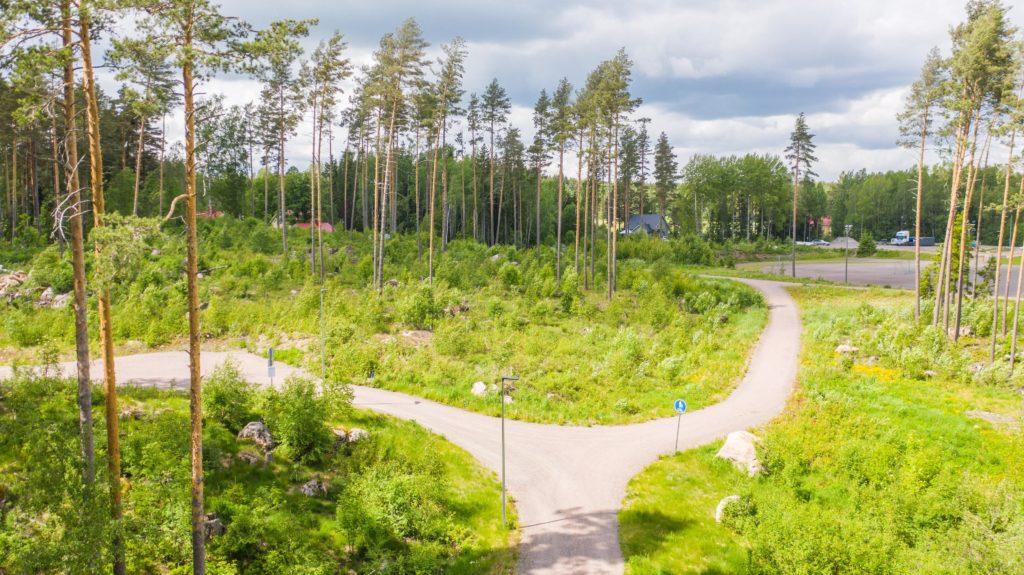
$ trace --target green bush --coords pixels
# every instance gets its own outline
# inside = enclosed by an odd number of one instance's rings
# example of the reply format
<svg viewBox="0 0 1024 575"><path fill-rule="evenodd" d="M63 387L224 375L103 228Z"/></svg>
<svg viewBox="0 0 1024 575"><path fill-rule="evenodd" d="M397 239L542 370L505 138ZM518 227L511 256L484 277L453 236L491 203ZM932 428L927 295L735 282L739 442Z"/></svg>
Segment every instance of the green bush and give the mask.
<svg viewBox="0 0 1024 575"><path fill-rule="evenodd" d="M237 434L246 424L254 419L254 390L243 378L236 363L229 361L217 367L211 376L205 379L204 384L205 399L204 404L204 415L224 425L229 431Z"/></svg>
<svg viewBox="0 0 1024 575"><path fill-rule="evenodd" d="M427 285L418 287L412 294L401 302L400 320L408 326L418 329L432 329L436 321L442 315L442 307L435 301L433 289Z"/></svg>
<svg viewBox="0 0 1024 575"><path fill-rule="evenodd" d="M329 452L333 441L333 435L328 424L329 419L336 411L337 407L332 403L338 399L333 393L319 393L316 382L306 378L294 376L287 379L280 390L269 390L265 392L260 410L274 437L286 451L288 456L300 461L311 462L320 460Z"/></svg>
<svg viewBox="0 0 1024 575"><path fill-rule="evenodd" d="M50 246L41 252L33 261L29 280L35 285L41 287L52 287L56 293L69 293L73 288L73 272L69 261L61 257L55 246Z"/></svg>
<svg viewBox="0 0 1024 575"><path fill-rule="evenodd" d="M864 230L858 240L858 247L856 253L857 257L869 257L875 255L878 250L876 242L872 234L869 230Z"/></svg>

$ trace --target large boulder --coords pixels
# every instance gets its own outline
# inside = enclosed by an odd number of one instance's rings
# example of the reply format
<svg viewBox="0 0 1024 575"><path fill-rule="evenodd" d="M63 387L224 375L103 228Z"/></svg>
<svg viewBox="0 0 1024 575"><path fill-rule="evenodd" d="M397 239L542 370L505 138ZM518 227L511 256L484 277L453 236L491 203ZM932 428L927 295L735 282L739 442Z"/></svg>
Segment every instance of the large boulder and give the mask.
<svg viewBox="0 0 1024 575"><path fill-rule="evenodd" d="M840 354L854 354L860 350L856 347L846 343L838 345L835 349L835 353Z"/></svg>
<svg viewBox="0 0 1024 575"><path fill-rule="evenodd" d="M725 442L715 456L732 462L737 469L745 471L751 476L756 475L762 468L761 464L757 457L756 444L759 440L756 436L746 431L736 431L728 434Z"/></svg>
<svg viewBox="0 0 1024 575"><path fill-rule="evenodd" d="M488 386L482 381L477 381L472 384L471 393L476 396L481 397L487 394L488 390Z"/></svg>
<svg viewBox="0 0 1024 575"><path fill-rule="evenodd" d="M247 423L237 436L239 440L250 440L266 452L272 450L274 446L274 441L271 433L268 427L262 422L255 421Z"/></svg>

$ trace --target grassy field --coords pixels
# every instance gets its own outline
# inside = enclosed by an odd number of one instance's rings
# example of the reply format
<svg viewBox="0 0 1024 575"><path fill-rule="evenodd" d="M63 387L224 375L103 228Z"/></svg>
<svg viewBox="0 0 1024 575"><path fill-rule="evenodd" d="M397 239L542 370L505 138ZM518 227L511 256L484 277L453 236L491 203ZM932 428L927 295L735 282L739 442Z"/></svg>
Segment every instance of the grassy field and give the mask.
<svg viewBox="0 0 1024 575"><path fill-rule="evenodd" d="M204 440L206 511L214 514L226 530L210 539L208 553L212 573L317 573L372 572L475 574L512 573L515 561L515 533L501 526L499 486L494 474L481 468L468 454L416 425L347 408L331 412L323 423L331 427L362 428L370 435L354 443L336 446L329 428L316 428L317 399L284 391L257 398L240 419L227 416L239 407L225 401L224 383L214 378L209 384ZM106 537L113 528L100 501L83 509L78 462L74 381L22 378L0 386L0 484L0 572L98 572L108 559ZM190 562L189 502L188 397L181 393L126 388L121 397L121 432L125 501L123 526L130 573L185 573ZM260 448L235 438L240 423L250 418L266 420L278 444L267 464ZM95 408L99 493L105 493L107 483L102 398L97 388ZM315 478L324 488L307 496L299 488ZM326 435L326 442L316 448L314 434ZM66 571L67 564L82 569Z"/></svg>
<svg viewBox="0 0 1024 575"><path fill-rule="evenodd" d="M336 233L329 236L323 331L329 378L340 383L380 386L495 415L501 407L497 393L472 394L474 383L495 384L506 372L521 376L507 409L511 417L535 421L586 424L640 421L671 414L671 399L683 392L697 408L722 399L739 380L749 351L766 321L766 309L756 291L730 281L702 279L680 269L677 262L692 258L711 260L710 250L704 245L637 240L623 241L617 293L610 301L605 297L600 264L589 290L571 268L559 284L554 275L554 252L453 241L438 262L434 283L426 282L426 257L418 257L415 237L399 235L389 243L385 274L389 280L381 293L369 288L369 239L359 234ZM274 345L279 360L320 372L319 286L311 278L301 249L296 248L286 262L278 252L273 229L253 221L203 222L202 332L208 348L244 348L261 355ZM113 285L114 335L120 353L182 347L186 330L180 242L168 232L151 237ZM39 308L30 298L0 305L0 360L31 363L52 349L69 360L73 344L72 309ZM50 247L16 264L30 273L26 289L37 294L50 285L60 294L70 288L68 264ZM293 246L303 246L304 237L293 233Z"/></svg>
<svg viewBox="0 0 1024 575"><path fill-rule="evenodd" d="M1008 381L1004 363L982 369L986 337L952 346L938 330L914 326L910 296L902 292L809 287L792 290L801 307L805 326L799 386L784 415L759 433L763 440L758 452L766 470L753 480L714 456L716 445L664 458L633 479L621 515L621 540L630 574L944 573L1024 573L1024 442L1021 434L1020 375ZM733 493L742 497L719 526L713 517L718 500ZM993 424L967 415L974 409L1009 422ZM840 342L860 348L854 355L838 354L834 350Z"/></svg>

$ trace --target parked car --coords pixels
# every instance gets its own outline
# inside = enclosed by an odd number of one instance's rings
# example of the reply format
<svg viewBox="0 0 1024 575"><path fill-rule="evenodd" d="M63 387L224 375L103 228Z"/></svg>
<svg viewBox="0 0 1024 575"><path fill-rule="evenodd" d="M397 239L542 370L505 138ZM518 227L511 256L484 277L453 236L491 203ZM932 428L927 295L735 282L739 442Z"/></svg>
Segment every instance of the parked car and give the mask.
<svg viewBox="0 0 1024 575"><path fill-rule="evenodd" d="M830 242L828 242L822 239L816 239L811 242L812 245L820 247L828 247L831 245Z"/></svg>

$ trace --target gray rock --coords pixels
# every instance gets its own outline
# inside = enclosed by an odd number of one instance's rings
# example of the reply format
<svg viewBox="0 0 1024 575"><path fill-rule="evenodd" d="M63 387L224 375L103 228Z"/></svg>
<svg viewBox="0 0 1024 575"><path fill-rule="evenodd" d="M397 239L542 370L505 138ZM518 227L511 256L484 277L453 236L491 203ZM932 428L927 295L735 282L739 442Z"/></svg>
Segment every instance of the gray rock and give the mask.
<svg viewBox="0 0 1024 575"><path fill-rule="evenodd" d="M318 479L314 478L302 485L299 490L303 494L310 497L314 497L326 494L327 490L323 482Z"/></svg>
<svg viewBox="0 0 1024 575"><path fill-rule="evenodd" d="M488 388L486 384L481 381L477 381L472 384L471 393L476 396L481 397L487 394Z"/></svg>
<svg viewBox="0 0 1024 575"><path fill-rule="evenodd" d="M268 427L262 422L256 421L247 423L237 436L239 440L250 440L266 452L272 450L274 446L274 441L271 433Z"/></svg>
<svg viewBox="0 0 1024 575"><path fill-rule="evenodd" d="M368 439L370 435L368 431L364 429L354 427L349 429L347 433L347 443L356 443Z"/></svg>
<svg viewBox="0 0 1024 575"><path fill-rule="evenodd" d="M256 453L249 451L241 451L238 455L239 460L250 465L258 465L262 464L266 462L266 460Z"/></svg>
<svg viewBox="0 0 1024 575"><path fill-rule="evenodd" d="M756 475L762 468L761 464L757 457L756 450L756 444L759 440L756 436L746 431L736 431L728 434L725 442L715 456L731 461L736 468L747 473L751 476Z"/></svg>
<svg viewBox="0 0 1024 575"><path fill-rule="evenodd" d="M716 507L715 514L715 519L716 523L721 523L725 516L726 511L729 506L730 505L741 500L740 495L730 495L720 500Z"/></svg>
<svg viewBox="0 0 1024 575"><path fill-rule="evenodd" d="M970 418L984 421L996 428L1013 429L1019 429L1021 425L1020 418L1009 415L980 410L970 410L965 412L965 415Z"/></svg>
<svg viewBox="0 0 1024 575"><path fill-rule="evenodd" d="M52 305L55 295L55 293L52 287L46 287L39 297L36 304L40 307L49 307Z"/></svg>
<svg viewBox="0 0 1024 575"><path fill-rule="evenodd" d="M226 527L216 514L206 514L204 520L205 539L208 541L212 538L226 533Z"/></svg>
<svg viewBox="0 0 1024 575"><path fill-rule="evenodd" d="M959 337L968 337L973 334L973 330L971 326L961 326L959 329ZM957 334L957 329L954 327L950 327L947 332L950 337L952 337Z"/></svg>
<svg viewBox="0 0 1024 575"><path fill-rule="evenodd" d="M147 414L143 409L133 406L127 406L121 409L119 416L120 419L124 419L141 420L145 418Z"/></svg>
<svg viewBox="0 0 1024 575"><path fill-rule="evenodd" d="M70 302L72 298L72 294L70 292L65 294L59 294L54 297L50 307L54 309L63 309L67 307Z"/></svg>
<svg viewBox="0 0 1024 575"><path fill-rule="evenodd" d="M856 347L849 344L839 344L835 349L835 353L844 354L851 354L856 353L860 349Z"/></svg>

